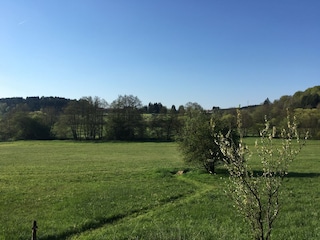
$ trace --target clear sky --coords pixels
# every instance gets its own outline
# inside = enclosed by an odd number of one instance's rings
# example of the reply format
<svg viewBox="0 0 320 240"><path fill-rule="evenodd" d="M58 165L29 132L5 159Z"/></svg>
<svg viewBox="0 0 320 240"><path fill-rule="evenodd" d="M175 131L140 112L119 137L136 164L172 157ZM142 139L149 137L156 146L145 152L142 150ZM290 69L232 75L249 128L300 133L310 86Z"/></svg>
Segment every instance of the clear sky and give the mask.
<svg viewBox="0 0 320 240"><path fill-rule="evenodd" d="M189 102L196 102L207 109L217 106L224 108L260 104L267 98L272 101L284 95L292 95L297 91L320 85L320 0L270 0L266 1L250 0L27 0L0 0L0 97L55 96L76 99L86 96L98 96L110 103L120 95L129 94L136 96L145 104L159 102L168 107L183 105Z"/></svg>

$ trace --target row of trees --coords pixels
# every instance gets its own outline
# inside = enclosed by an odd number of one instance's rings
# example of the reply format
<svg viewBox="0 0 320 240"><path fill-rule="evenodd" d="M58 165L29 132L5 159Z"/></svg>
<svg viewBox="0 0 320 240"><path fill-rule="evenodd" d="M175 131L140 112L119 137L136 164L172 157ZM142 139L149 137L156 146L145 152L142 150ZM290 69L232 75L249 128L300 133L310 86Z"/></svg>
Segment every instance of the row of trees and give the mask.
<svg viewBox="0 0 320 240"><path fill-rule="evenodd" d="M2 108L0 126L0 136L1 140L33 139L63 139L86 140L100 140L104 139L117 140L164 140L169 141L174 139L182 125L181 116L174 106L169 110L158 103L152 104L150 103L148 107L144 107L138 97L130 95L120 96L109 105L102 99L98 97L85 97L78 100L69 100L63 108L57 108L52 106L48 106L31 111L26 101L15 105L6 105L2 103Z"/></svg>
<svg viewBox="0 0 320 240"><path fill-rule="evenodd" d="M0 99L0 140L31 139L70 139L81 140L85 139L92 140L102 139L121 140L175 140L184 131L183 126L188 126L187 119L194 118L195 124L199 123L194 110L200 111L205 119L218 118L225 128L230 129L236 127L236 109L221 109L215 106L210 110L204 110L198 103L188 103L183 106L167 108L160 103L150 103L144 107L138 97L130 95L119 96L119 97L110 104L98 97L86 97L76 100L53 97L37 97ZM297 118L299 128L309 131L312 138L320 138L320 85L302 92L298 92L291 96L284 96L272 103L267 99L260 105L242 107L242 126L244 136L258 136L266 115L271 124L281 127L286 125L286 109L289 108Z"/></svg>

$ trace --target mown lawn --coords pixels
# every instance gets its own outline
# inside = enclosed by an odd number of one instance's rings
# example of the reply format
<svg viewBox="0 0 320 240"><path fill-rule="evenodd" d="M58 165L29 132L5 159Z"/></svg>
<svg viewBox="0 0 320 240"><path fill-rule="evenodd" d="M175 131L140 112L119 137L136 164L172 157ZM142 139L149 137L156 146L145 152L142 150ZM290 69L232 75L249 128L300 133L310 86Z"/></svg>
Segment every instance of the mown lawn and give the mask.
<svg viewBox="0 0 320 240"><path fill-rule="evenodd" d="M175 143L81 143L58 141L21 141L23 142L0 143L0 239L27 239L31 237L32 220L38 220L38 239L249 239L248 228L233 208L232 204L223 191L228 178L223 169L218 169L217 175L208 175L183 163ZM291 171L283 186L282 208L273 233L273 239L320 239L320 184L319 141L309 141L307 146L292 165ZM175 174L179 170L188 170L181 176ZM250 145L254 142L250 139Z"/></svg>

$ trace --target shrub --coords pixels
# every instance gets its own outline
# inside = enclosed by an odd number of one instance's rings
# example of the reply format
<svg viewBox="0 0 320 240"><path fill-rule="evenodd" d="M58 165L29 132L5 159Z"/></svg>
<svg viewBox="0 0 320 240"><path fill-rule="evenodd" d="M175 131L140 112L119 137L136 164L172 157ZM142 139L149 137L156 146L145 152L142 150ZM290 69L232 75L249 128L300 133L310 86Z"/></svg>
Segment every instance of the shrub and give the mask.
<svg viewBox="0 0 320 240"><path fill-rule="evenodd" d="M228 193L234 202L237 209L251 225L253 239L266 240L270 239L274 221L277 217L279 212L279 200L280 188L284 178L288 173L288 168L290 164L300 151L305 143L300 141L295 120L291 122L289 113L287 119L287 128L281 131L281 144L274 144L274 139L276 131L275 127L271 128L269 122L265 120L265 128L260 132L261 140L256 142L256 148L261 161L262 172L253 172L248 164L251 155L249 150L243 141L240 130L241 128L241 114L238 110L238 128L240 135L240 140L238 144L231 141L228 135L219 134L217 143L223 154L225 164L230 174L228 188ZM296 140L295 144L293 140Z"/></svg>

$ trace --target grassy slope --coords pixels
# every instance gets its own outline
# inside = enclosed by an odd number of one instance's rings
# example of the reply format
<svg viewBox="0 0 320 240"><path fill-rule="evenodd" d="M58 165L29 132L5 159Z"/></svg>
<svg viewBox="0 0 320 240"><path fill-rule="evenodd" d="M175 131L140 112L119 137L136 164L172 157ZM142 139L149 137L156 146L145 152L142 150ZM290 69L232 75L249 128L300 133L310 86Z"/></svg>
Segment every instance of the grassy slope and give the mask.
<svg viewBox="0 0 320 240"><path fill-rule="evenodd" d="M31 236L31 225L33 218L39 222L39 239L131 239L213 239L248 239L247 227L233 209L232 204L222 191L227 177L222 172L214 176L209 176L198 171L191 171L181 177L170 174L185 167L173 143L102 143L98 144L63 142L17 142L0 144L0 239L25 239ZM310 141L301 154L298 160L292 164L292 172L287 179L284 186L283 208L274 230L274 239L316 239L320 238L319 219L320 200L319 192L320 186L319 141Z"/></svg>

